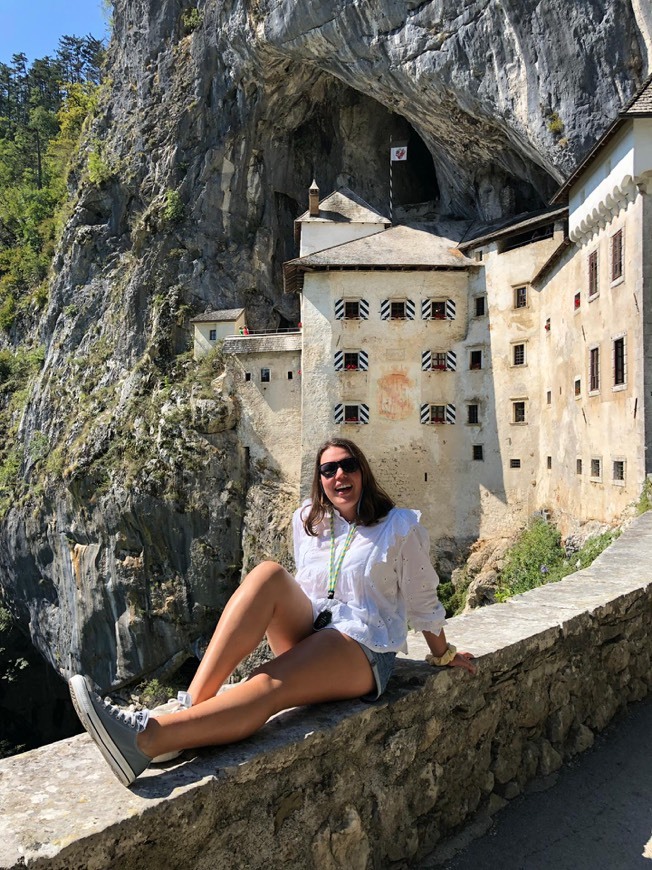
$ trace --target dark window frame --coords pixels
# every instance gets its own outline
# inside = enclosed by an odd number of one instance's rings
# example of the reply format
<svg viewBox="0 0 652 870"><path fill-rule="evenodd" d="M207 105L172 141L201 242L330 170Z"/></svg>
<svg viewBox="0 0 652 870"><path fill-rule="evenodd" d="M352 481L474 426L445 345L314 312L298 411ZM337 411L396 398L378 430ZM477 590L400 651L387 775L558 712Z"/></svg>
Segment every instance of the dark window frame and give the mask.
<svg viewBox="0 0 652 870"><path fill-rule="evenodd" d="M624 271L623 246L623 232L622 227L611 236L611 281L612 283L623 278Z"/></svg>
<svg viewBox="0 0 652 870"><path fill-rule="evenodd" d="M588 256L588 293L589 299L593 298L599 294L599 284L598 261L598 251L594 249Z"/></svg>

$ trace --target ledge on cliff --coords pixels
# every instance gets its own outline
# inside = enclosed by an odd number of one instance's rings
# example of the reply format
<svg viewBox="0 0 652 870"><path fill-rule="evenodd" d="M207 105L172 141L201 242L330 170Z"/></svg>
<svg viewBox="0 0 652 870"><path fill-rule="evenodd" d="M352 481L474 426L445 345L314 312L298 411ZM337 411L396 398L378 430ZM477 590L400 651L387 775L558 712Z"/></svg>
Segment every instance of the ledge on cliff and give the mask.
<svg viewBox="0 0 652 870"><path fill-rule="evenodd" d="M211 868L340 868L349 870L410 865L475 812L494 812L535 776L549 774L586 747L621 707L646 695L651 685L652 617L652 512L639 517L589 569L501 604L450 620L448 632L454 642L477 653L480 667L475 679L460 671L432 670L420 660L425 650L416 637L410 639L410 657L403 659L385 697L373 704L343 703L289 711L276 717L256 737L235 746L192 753L162 771L148 771L128 790L118 784L85 734L0 762L0 802L3 808L0 867L95 868L144 866Z"/></svg>

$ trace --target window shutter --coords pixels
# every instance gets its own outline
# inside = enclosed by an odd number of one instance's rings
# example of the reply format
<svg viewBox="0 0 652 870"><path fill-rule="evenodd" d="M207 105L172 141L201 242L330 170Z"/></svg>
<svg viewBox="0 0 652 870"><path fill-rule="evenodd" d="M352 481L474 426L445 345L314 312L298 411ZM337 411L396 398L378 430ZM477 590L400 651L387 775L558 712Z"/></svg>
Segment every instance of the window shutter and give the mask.
<svg viewBox="0 0 652 870"><path fill-rule="evenodd" d="M344 421L344 404L340 403L335 406L334 413L334 420L336 424L342 424Z"/></svg>
<svg viewBox="0 0 652 870"><path fill-rule="evenodd" d="M446 354L446 369L449 371L456 371L456 353L452 351L448 351Z"/></svg>
<svg viewBox="0 0 652 870"><path fill-rule="evenodd" d="M364 404L359 404L360 423L365 424L369 424L369 409L368 405Z"/></svg>
<svg viewBox="0 0 652 870"><path fill-rule="evenodd" d="M358 366L360 371L368 371L368 356L367 352L363 350L358 350Z"/></svg>
<svg viewBox="0 0 652 870"><path fill-rule="evenodd" d="M334 367L336 371L342 371L344 367L344 351L340 350L335 353L334 358Z"/></svg>
<svg viewBox="0 0 652 870"><path fill-rule="evenodd" d="M456 315L456 305L454 300L448 299L445 304L446 319L451 320L455 319Z"/></svg>
<svg viewBox="0 0 652 870"><path fill-rule="evenodd" d="M445 412L445 420L447 424L455 424L456 420L456 414L455 405L451 404L447 404Z"/></svg>
<svg viewBox="0 0 652 870"><path fill-rule="evenodd" d="M432 368L432 352L429 350L424 350L421 355L421 371L430 371Z"/></svg>
<svg viewBox="0 0 652 870"><path fill-rule="evenodd" d="M335 302L335 319L339 320L344 318L345 306L344 299L337 299Z"/></svg>
<svg viewBox="0 0 652 870"><path fill-rule="evenodd" d="M386 300L382 300L380 312L381 312L381 320L386 320L390 319L391 303L389 299L384 299Z"/></svg>
<svg viewBox="0 0 652 870"><path fill-rule="evenodd" d="M405 305L406 316L408 320L415 320L415 304L413 300L407 298Z"/></svg>
<svg viewBox="0 0 652 870"><path fill-rule="evenodd" d="M361 299L359 301L359 306L360 318L365 320L369 318L369 304L367 300Z"/></svg>
<svg viewBox="0 0 652 870"><path fill-rule="evenodd" d="M423 424L428 424L430 421L430 404L426 403L421 405L420 416L420 422Z"/></svg>
<svg viewBox="0 0 652 870"><path fill-rule="evenodd" d="M421 299L421 318L428 321L431 317L432 307L432 299Z"/></svg>

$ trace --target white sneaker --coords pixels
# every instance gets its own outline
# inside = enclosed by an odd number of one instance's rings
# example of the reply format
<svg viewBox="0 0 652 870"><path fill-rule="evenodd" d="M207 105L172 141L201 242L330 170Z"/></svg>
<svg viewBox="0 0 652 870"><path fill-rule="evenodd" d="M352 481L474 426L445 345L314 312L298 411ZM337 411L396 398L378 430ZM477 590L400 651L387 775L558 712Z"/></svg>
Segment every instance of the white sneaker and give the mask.
<svg viewBox="0 0 652 870"><path fill-rule="evenodd" d="M176 699L170 698L166 704L161 705L150 712L150 715L155 716L172 714L192 707L192 699L188 692L179 691ZM154 757L151 761L152 764L158 764L174 760L182 754L183 750L173 750Z"/></svg>

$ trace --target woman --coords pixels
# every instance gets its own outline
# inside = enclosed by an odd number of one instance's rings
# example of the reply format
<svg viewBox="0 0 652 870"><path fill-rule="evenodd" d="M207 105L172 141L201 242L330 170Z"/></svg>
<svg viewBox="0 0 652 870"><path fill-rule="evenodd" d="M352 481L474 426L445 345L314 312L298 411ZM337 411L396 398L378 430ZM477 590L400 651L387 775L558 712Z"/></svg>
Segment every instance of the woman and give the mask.
<svg viewBox="0 0 652 870"><path fill-rule="evenodd" d="M397 651L405 648L407 624L422 631L432 654L428 659L434 665L460 667L474 674L470 653L459 653L445 640L444 611L436 596L437 576L428 557L428 539L415 511L397 508L377 482L361 450L351 441L333 438L318 449L310 501L296 512L293 521L296 579L277 563L266 561L252 570L228 602L188 691L192 706L169 715L152 717L146 710L131 714L101 701L79 674L70 680L71 695L80 719L120 781L127 786L156 758L182 749L230 743L250 736L278 711L296 706L368 696L377 697L385 690ZM265 634L275 657L228 692L216 694L236 666L259 644Z"/></svg>

